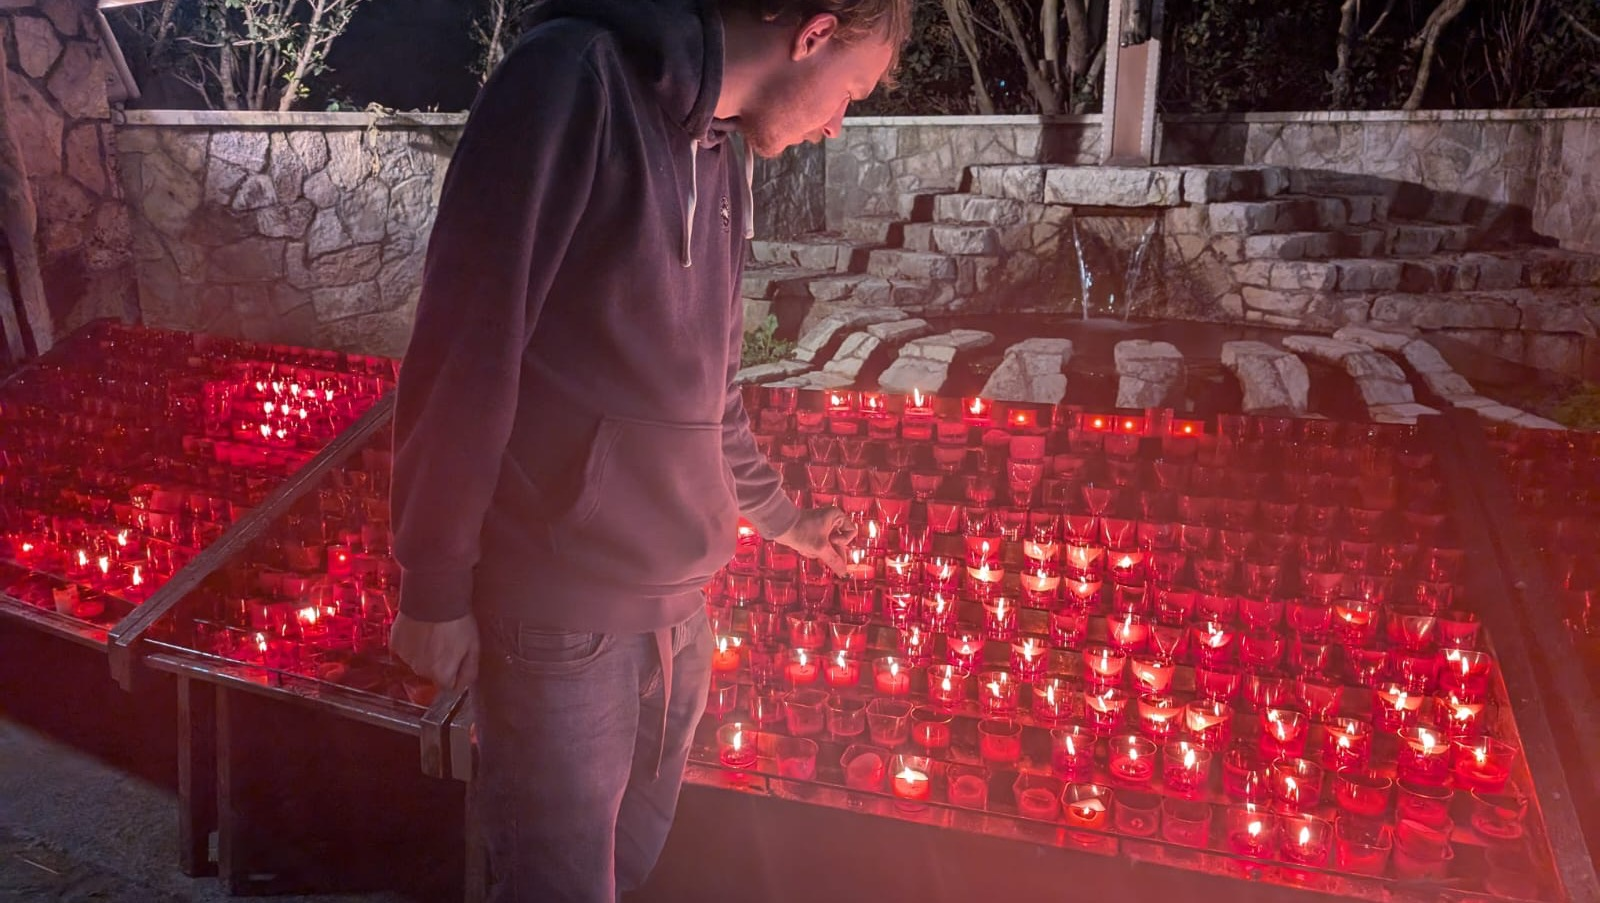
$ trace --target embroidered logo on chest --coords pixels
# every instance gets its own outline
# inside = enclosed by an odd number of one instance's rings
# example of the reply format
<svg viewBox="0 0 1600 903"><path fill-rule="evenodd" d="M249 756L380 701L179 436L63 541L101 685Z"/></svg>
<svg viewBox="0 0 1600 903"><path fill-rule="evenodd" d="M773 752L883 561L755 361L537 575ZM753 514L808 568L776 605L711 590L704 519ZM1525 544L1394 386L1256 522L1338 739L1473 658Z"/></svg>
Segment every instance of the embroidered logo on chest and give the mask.
<svg viewBox="0 0 1600 903"><path fill-rule="evenodd" d="M722 228L725 233L731 232L731 208L728 196L723 196L720 201L719 212Z"/></svg>

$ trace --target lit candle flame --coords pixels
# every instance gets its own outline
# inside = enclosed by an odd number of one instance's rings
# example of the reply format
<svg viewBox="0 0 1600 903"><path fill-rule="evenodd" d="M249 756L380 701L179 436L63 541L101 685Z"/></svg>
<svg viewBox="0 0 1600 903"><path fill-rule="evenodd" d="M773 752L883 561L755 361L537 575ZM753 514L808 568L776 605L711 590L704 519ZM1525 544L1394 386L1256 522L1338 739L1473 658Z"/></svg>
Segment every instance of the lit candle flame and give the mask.
<svg viewBox="0 0 1600 903"><path fill-rule="evenodd" d="M298 611L298 616L301 622L306 625L313 625L318 622L320 615L319 609L315 606L308 606Z"/></svg>
<svg viewBox="0 0 1600 903"><path fill-rule="evenodd" d="M1487 756L1487 745L1481 745L1473 750L1476 763L1480 767L1486 764Z"/></svg>
<svg viewBox="0 0 1600 903"><path fill-rule="evenodd" d="M891 660L889 666L889 672L892 677L898 677L899 667L898 661Z"/></svg>
<svg viewBox="0 0 1600 903"><path fill-rule="evenodd" d="M742 731L735 731L731 739L732 750L736 752L742 749L742 742L743 738Z"/></svg>
<svg viewBox="0 0 1600 903"><path fill-rule="evenodd" d="M1300 846L1304 847L1309 846L1311 835L1309 826L1302 826L1299 835L1298 841Z"/></svg>
<svg viewBox="0 0 1600 903"><path fill-rule="evenodd" d="M913 388L912 398L913 406L918 408L925 407L925 398L919 389Z"/></svg>
<svg viewBox="0 0 1600 903"><path fill-rule="evenodd" d="M797 654L798 664L802 667L806 666L808 662L807 655L805 649L802 648L797 650Z"/></svg>
<svg viewBox="0 0 1600 903"><path fill-rule="evenodd" d="M1425 730L1421 730L1418 735L1421 743L1423 754L1431 753L1436 743L1435 739L1431 732Z"/></svg>
<svg viewBox="0 0 1600 903"><path fill-rule="evenodd" d="M847 655L844 650L840 650L836 655L835 662L837 667L842 669L846 667L848 663Z"/></svg>
<svg viewBox="0 0 1600 903"><path fill-rule="evenodd" d="M274 402L270 401L263 402L263 414L270 416L275 412L276 406Z"/></svg>
<svg viewBox="0 0 1600 903"><path fill-rule="evenodd" d="M942 690L947 694L952 691L952 683L949 675L947 673L942 680Z"/></svg>
<svg viewBox="0 0 1600 903"><path fill-rule="evenodd" d="M1002 697L1001 682L998 680L994 680L989 683L989 687L993 695L998 698Z"/></svg>
<svg viewBox="0 0 1600 903"><path fill-rule="evenodd" d="M269 424L262 423L259 428L261 435L265 438L270 438L272 433L272 429Z"/></svg>
<svg viewBox="0 0 1600 903"><path fill-rule="evenodd" d="M969 409L971 413L975 415L982 414L985 408L985 401L980 397L975 397L972 402Z"/></svg>
<svg viewBox="0 0 1600 903"><path fill-rule="evenodd" d="M139 586L143 584L144 580L140 566L135 565L132 570L130 582L132 586Z"/></svg>
<svg viewBox="0 0 1600 903"><path fill-rule="evenodd" d="M265 633L256 633L254 638L258 649L261 653L265 653L267 650L267 639Z"/></svg>
<svg viewBox="0 0 1600 903"><path fill-rule="evenodd" d="M97 565L103 575L107 575L109 572L110 560L108 556L99 556L97 559Z"/></svg>
<svg viewBox="0 0 1600 903"><path fill-rule="evenodd" d="M900 780L909 783L924 782L928 781L928 777L924 774L914 770L907 766L896 776Z"/></svg>
<svg viewBox="0 0 1600 903"><path fill-rule="evenodd" d="M85 551L80 548L77 552L77 566L86 568L89 562Z"/></svg>
<svg viewBox="0 0 1600 903"><path fill-rule="evenodd" d="M119 546L124 547L128 546L130 531L125 528L116 534L116 541Z"/></svg>
<svg viewBox="0 0 1600 903"><path fill-rule="evenodd" d="M1183 759L1183 766L1185 770L1195 770L1196 766L1197 758L1195 749L1186 745L1186 747Z"/></svg>
<svg viewBox="0 0 1600 903"><path fill-rule="evenodd" d="M31 553L34 549L34 544L26 541L21 544L21 550L25 553Z"/></svg>
<svg viewBox="0 0 1600 903"><path fill-rule="evenodd" d="M1048 706L1053 708L1056 704L1055 693L1055 687L1054 683L1047 685L1045 697ZM1071 742L1069 737L1068 740L1069 748Z"/></svg>

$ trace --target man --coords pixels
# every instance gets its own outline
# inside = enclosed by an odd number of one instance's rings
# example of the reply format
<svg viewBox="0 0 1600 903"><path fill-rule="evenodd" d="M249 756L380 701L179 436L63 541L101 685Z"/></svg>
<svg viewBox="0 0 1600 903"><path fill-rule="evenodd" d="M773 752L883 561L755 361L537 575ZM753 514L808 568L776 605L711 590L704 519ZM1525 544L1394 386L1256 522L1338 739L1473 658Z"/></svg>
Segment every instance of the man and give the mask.
<svg viewBox="0 0 1600 903"><path fill-rule="evenodd" d="M797 511L756 448L738 392L730 387L743 339L738 281L751 221L750 160L727 140L735 130L758 155L837 133L848 102L865 97L885 77L908 30L908 0L554 0L534 9L532 28L481 92L451 164L430 244L414 332L402 371L395 422L394 545L404 576L391 647L420 674L450 688L474 684L479 722L479 804L494 900L609 900L642 883L657 859L671 823L692 732L704 707L711 645L699 588L731 555L739 514L769 537L842 570L841 550L853 532L839 510Z"/></svg>

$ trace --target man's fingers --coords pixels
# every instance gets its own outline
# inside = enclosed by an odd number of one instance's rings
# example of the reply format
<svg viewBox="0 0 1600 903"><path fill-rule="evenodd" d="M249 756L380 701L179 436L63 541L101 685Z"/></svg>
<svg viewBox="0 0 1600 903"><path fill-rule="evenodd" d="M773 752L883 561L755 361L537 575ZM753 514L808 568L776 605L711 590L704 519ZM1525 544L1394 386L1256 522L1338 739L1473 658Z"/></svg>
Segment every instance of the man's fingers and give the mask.
<svg viewBox="0 0 1600 903"><path fill-rule="evenodd" d="M452 677L451 681L448 685L450 689L455 690L463 689L471 685L476 679L479 662L479 647L477 642L473 642L469 647Z"/></svg>
<svg viewBox="0 0 1600 903"><path fill-rule="evenodd" d="M816 557L838 576L842 577L847 575L846 563L839 550L832 545L825 545Z"/></svg>

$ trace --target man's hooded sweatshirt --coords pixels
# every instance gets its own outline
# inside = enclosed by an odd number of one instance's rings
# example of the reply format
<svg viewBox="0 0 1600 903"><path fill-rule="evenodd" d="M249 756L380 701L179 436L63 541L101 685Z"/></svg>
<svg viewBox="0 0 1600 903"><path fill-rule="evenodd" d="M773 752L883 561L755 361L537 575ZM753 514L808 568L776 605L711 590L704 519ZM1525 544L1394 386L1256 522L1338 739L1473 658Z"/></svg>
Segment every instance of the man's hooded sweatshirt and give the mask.
<svg viewBox="0 0 1600 903"><path fill-rule="evenodd" d="M395 420L394 551L403 571L400 608L414 618L441 622L475 611L515 617L544 629L643 632L682 621L701 603L698 590L730 556L741 512L767 537L789 530L799 515L755 445L739 393L731 388L742 342L741 270L751 217L750 166L713 116L723 81L723 30L712 0L552 0L534 9L532 27L480 92L447 173L427 254L415 327L400 377Z"/></svg>

